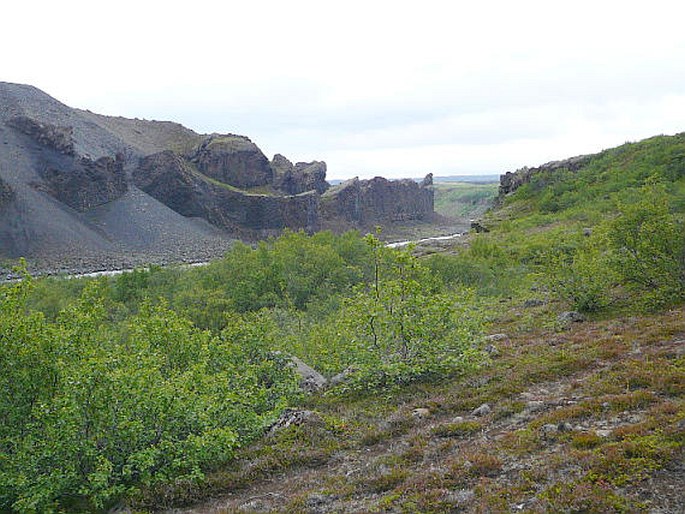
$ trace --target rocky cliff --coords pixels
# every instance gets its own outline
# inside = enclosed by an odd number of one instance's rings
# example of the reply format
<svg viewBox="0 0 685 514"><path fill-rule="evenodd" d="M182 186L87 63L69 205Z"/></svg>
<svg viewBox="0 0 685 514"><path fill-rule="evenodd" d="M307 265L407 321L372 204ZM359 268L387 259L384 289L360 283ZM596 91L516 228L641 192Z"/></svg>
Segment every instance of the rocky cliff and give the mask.
<svg viewBox="0 0 685 514"><path fill-rule="evenodd" d="M5 182L4 182L0 176L0 209L7 205L12 201L14 197L14 193L10 186Z"/></svg>
<svg viewBox="0 0 685 514"><path fill-rule="evenodd" d="M142 159L133 174L134 183L145 192L184 216L203 218L215 225L239 233L244 230L263 231L277 230L286 228L303 229L312 232L319 229L318 196L313 191L305 194L282 196L248 193L211 180L193 168L193 163L168 150Z"/></svg>
<svg viewBox="0 0 685 514"><path fill-rule="evenodd" d="M432 186L432 175L429 174L420 184L410 179L391 181L379 176L369 180L352 179L331 188L322 195L322 211L324 219L330 222L343 221L365 227L381 224L423 220L429 220L434 214L434 196Z"/></svg>
<svg viewBox="0 0 685 514"><path fill-rule="evenodd" d="M230 135L213 135L204 140L191 158L197 169L205 175L226 184L239 188L249 188L273 184L273 171L267 158L255 144L246 137L229 134Z"/></svg>
<svg viewBox="0 0 685 514"><path fill-rule="evenodd" d="M330 186L326 180L326 174L327 168L325 162L315 161L307 163L305 162L299 162L295 165L282 155L276 154L271 162L271 166L274 171L274 186L279 190L287 194L298 194L307 191L315 191L322 195Z"/></svg>
<svg viewBox="0 0 685 514"><path fill-rule="evenodd" d="M231 134L200 135L176 123L109 117L67 107L34 87L0 82L0 259L26 256L39 262L73 263L78 270L97 266L118 267L144 262L206 259L224 251L235 237L253 240L290 228L312 232L324 228L340 230L429 219L433 212L433 195L430 181L419 184L413 181L355 180L332 189L326 180L326 163L319 161L293 163L278 153L271 162L248 137Z"/></svg>
<svg viewBox="0 0 685 514"><path fill-rule="evenodd" d="M517 190L521 186L530 182L532 177L546 173L551 173L563 169L574 172L585 166L595 155L581 155L564 160L549 162L540 166L531 168L527 167L522 168L513 172L508 172L500 176L500 181L499 196L501 198Z"/></svg>

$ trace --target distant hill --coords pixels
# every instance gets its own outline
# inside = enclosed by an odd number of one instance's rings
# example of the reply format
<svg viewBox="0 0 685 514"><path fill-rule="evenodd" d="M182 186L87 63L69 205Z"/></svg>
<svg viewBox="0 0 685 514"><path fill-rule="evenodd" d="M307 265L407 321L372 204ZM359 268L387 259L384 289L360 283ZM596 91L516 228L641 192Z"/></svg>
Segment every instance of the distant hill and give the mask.
<svg viewBox="0 0 685 514"><path fill-rule="evenodd" d="M138 264L204 260L222 254L236 238L253 240L275 234L287 228L312 232L323 228L340 229L427 220L433 216L433 193L428 182L420 184L413 181L355 180L333 188L326 180L325 162L293 163L279 154L270 161L248 137L231 134L200 135L176 123L104 116L66 106L33 86L0 82L0 262L26 256L38 269L85 270L127 267Z"/></svg>
<svg viewBox="0 0 685 514"><path fill-rule="evenodd" d="M499 182L500 176L499 174L485 174L481 175L462 175L440 176L434 177L434 183L447 183L460 182L467 183L486 184Z"/></svg>

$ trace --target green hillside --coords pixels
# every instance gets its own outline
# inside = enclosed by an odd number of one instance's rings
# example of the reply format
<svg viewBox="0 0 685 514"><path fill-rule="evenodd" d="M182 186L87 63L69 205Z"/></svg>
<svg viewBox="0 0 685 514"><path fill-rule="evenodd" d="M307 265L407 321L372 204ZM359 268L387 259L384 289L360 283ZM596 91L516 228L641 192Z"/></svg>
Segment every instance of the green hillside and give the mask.
<svg viewBox="0 0 685 514"><path fill-rule="evenodd" d="M224 258L202 268L154 268L98 279L30 279L0 287L0 512L96 512L118 507L145 513L189 505L189 512L207 512L211 505L226 512L600 512L683 511L685 417L685 136L659 137L601 152L579 169L541 170L484 216L482 224L488 229L427 257L385 247L376 236L288 233L253 247L237 243ZM288 355L296 356L336 383L311 394L302 392Z"/></svg>
<svg viewBox="0 0 685 514"><path fill-rule="evenodd" d="M476 183L456 182L434 183L435 199L435 211L439 214L451 218L475 218L480 217L491 204L497 194L498 184L494 183L480 184Z"/></svg>

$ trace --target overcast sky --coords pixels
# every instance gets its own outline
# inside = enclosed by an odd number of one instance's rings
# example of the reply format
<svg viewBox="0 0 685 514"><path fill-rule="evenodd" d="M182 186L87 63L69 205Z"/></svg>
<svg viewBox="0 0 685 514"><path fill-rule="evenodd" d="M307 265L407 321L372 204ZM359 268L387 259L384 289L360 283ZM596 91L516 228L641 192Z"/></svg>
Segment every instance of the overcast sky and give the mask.
<svg viewBox="0 0 685 514"><path fill-rule="evenodd" d="M199 132L228 132L246 134L269 156L280 152L294 161L326 160L329 178L382 175L388 177L488 173L496 173L607 148L653 135L685 132L685 2L671 1L452 1L297 1L171 1L7 1L2 9L0 80L33 84L68 105L104 114L177 121Z"/></svg>

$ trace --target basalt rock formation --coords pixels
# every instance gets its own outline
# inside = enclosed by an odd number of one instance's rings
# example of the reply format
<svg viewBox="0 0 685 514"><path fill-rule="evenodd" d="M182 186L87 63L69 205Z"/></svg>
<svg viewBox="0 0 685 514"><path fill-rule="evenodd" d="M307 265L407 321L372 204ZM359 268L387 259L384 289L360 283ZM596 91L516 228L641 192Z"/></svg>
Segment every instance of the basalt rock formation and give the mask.
<svg viewBox="0 0 685 514"><path fill-rule="evenodd" d="M244 136L230 134L226 135L212 135L203 141L191 159L199 171L208 177L238 188L248 188L268 185L273 183L273 171L267 158L254 143Z"/></svg>
<svg viewBox="0 0 685 514"><path fill-rule="evenodd" d="M330 186L326 181L326 174L327 168L325 162L315 161L307 163L305 162L299 162L294 165L285 157L280 154L276 154L271 162L272 168L275 174L274 181L274 185L278 190L291 195L313 190L322 195Z"/></svg>
<svg viewBox="0 0 685 514"><path fill-rule="evenodd" d="M7 125L18 130L24 134L34 139L37 143L53 149L62 154L70 156L75 156L73 140L73 128L69 127L60 127L47 123L40 122L25 116L17 116L8 120Z"/></svg>
<svg viewBox="0 0 685 514"><path fill-rule="evenodd" d="M330 222L343 221L365 227L369 227L378 224L425 220L429 220L434 214L434 199L432 187L432 175L429 174L420 184L408 179L393 182L379 176L369 180L352 179L332 188L322 195L322 210L324 218Z"/></svg>
<svg viewBox="0 0 685 514"><path fill-rule="evenodd" d="M0 209L1 209L12 201L14 197L14 193L10 186L6 183L0 177Z"/></svg>
<svg viewBox="0 0 685 514"><path fill-rule="evenodd" d="M0 259L24 256L37 262L76 263L68 269L87 269L95 266L118 267L150 262L206 259L224 252L235 237L253 240L277 233L285 228L314 232L322 228L337 230L428 219L433 215L433 194L430 176L420 184L413 181L355 180L332 188L326 180L326 163L318 161L293 163L278 153L271 162L248 137L231 134L200 135L176 123L103 116L65 106L34 87L0 82Z"/></svg>
<svg viewBox="0 0 685 514"><path fill-rule="evenodd" d="M537 167L530 168L526 167L520 169L513 172L508 172L500 176L499 198L502 198L508 194L512 193L524 184L528 184L534 176L546 173L550 173L565 169L569 171L574 172L585 166L596 155L582 155L559 161L552 161Z"/></svg>
<svg viewBox="0 0 685 514"><path fill-rule="evenodd" d="M298 195L282 196L249 193L224 186L208 179L193 169L192 164L178 155L168 150L141 159L139 166L133 173L134 184L148 194L184 216L204 218L214 225L239 233L245 230L277 230L287 228L303 229L312 232L319 228L318 217L318 196L313 192Z"/></svg>

